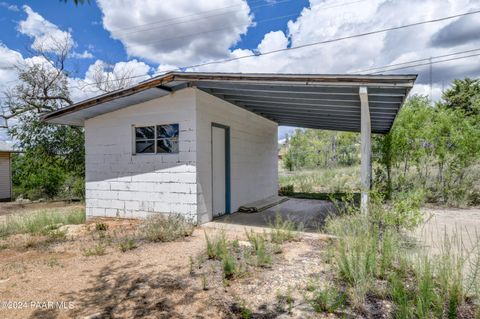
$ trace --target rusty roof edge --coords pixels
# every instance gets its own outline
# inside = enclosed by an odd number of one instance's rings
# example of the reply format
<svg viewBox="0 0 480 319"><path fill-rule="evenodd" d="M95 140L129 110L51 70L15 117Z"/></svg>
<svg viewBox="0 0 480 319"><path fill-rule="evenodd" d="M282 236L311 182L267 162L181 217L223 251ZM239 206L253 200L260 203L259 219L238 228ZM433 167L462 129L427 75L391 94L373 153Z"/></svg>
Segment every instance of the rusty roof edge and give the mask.
<svg viewBox="0 0 480 319"><path fill-rule="evenodd" d="M369 83L373 83L378 80L378 84L393 82L400 82L409 84L413 86L417 76L416 74L397 75L377 75L321 74L278 74L256 73L212 73L176 72L175 75L177 80L192 80L203 81L207 80L214 81L220 81L224 80L235 81L258 81L263 82L267 81L278 82L298 82L307 84L310 83L323 83L328 82L334 84L344 82L350 83L354 82Z"/></svg>

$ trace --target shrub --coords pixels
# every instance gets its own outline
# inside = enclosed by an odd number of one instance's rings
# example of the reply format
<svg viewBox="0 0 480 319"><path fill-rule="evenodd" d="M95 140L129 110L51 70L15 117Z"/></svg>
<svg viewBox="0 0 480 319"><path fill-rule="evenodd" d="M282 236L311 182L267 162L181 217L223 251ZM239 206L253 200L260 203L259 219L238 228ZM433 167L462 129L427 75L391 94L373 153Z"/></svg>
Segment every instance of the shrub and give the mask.
<svg viewBox="0 0 480 319"><path fill-rule="evenodd" d="M309 302L313 309L317 312L324 312L333 313L337 311L341 307L345 304L346 300L345 294L341 292L333 286L329 285L324 288L315 291L312 298L309 301Z"/></svg>
<svg viewBox="0 0 480 319"><path fill-rule="evenodd" d="M335 269L339 278L346 284L349 301L355 308L361 309L365 303L367 294L387 290L394 305L394 314L396 318L456 318L462 306L473 306L469 299L478 295L480 268L480 238L478 234L470 244L471 250L466 250L464 240L456 232L450 236L446 234L441 242L440 251L431 258L426 251L415 245L407 245L404 234L407 230L412 229L417 219L403 218L396 218L391 211L404 212L413 200L405 198L402 204L393 203L390 211L374 199L369 215L352 214L328 219L326 227L327 231L340 237L331 243ZM380 279L388 279L387 287L381 283Z"/></svg>
<svg viewBox="0 0 480 319"><path fill-rule="evenodd" d="M172 241L183 238L189 236L193 233L194 226L186 221L181 215L160 215L152 216L146 219L142 224L140 228L143 235L147 240L154 242L167 242Z"/></svg>
<svg viewBox="0 0 480 319"><path fill-rule="evenodd" d="M92 247L88 248L84 250L84 255L88 257L91 256L98 256L105 255L106 250L106 246L100 243L98 244L97 244Z"/></svg>
<svg viewBox="0 0 480 319"><path fill-rule="evenodd" d="M294 222L288 219L287 220L283 220L280 214L276 214L274 221L269 223L269 227L272 229L270 233L270 237L272 242L278 244L282 244L286 241L290 241L294 240L296 236L295 232L296 228Z"/></svg>
<svg viewBox="0 0 480 319"><path fill-rule="evenodd" d="M427 256L423 256L418 265L416 271L416 281L417 285L416 290L416 314L418 318L423 319L427 319L432 317L432 309L437 309L442 307L439 304L438 296L435 287L433 270L433 266L430 259ZM441 317L441 312L436 314Z"/></svg>
<svg viewBox="0 0 480 319"><path fill-rule="evenodd" d="M235 258L227 251L221 256L223 270L224 278L229 279L231 279L236 274L237 270L237 266L235 260Z"/></svg>
<svg viewBox="0 0 480 319"><path fill-rule="evenodd" d="M413 318L413 313L412 315L413 310L412 306L409 300L410 298L407 290L402 280L395 275L392 275L390 282L391 287L390 292L392 300L395 306L394 310L396 318Z"/></svg>
<svg viewBox="0 0 480 319"><path fill-rule="evenodd" d="M246 235L249 242L252 244L253 252L256 256L256 262L257 266L265 266L271 264L272 260L271 254L267 246L266 241L263 235L255 233L252 229L250 232L246 231Z"/></svg>
<svg viewBox="0 0 480 319"><path fill-rule="evenodd" d="M213 240L210 239L206 232L205 233L205 237L207 245L207 255L209 259L216 259L220 260L223 256L227 254L228 250L228 245L226 235L224 231L223 231L213 238Z"/></svg>
<svg viewBox="0 0 480 319"><path fill-rule="evenodd" d="M292 196L294 192L294 186L292 184L288 184L290 185L281 186L278 193L279 193L279 196Z"/></svg>
<svg viewBox="0 0 480 319"><path fill-rule="evenodd" d="M97 222L95 225L95 230L98 231L107 231L109 227L108 224L101 222Z"/></svg>
<svg viewBox="0 0 480 319"><path fill-rule="evenodd" d="M279 311L284 312L285 310L290 314L291 314L294 304L294 300L290 286L289 286L286 292L285 293L277 292L276 299L277 297L277 307Z"/></svg>
<svg viewBox="0 0 480 319"><path fill-rule="evenodd" d="M271 264L272 263L272 259L271 255L266 246L266 241L263 239L259 241L258 247L256 251L257 265L260 266L266 266Z"/></svg>
<svg viewBox="0 0 480 319"><path fill-rule="evenodd" d="M125 237L120 240L119 247L120 251L124 252L135 249L137 247L133 238L127 237Z"/></svg>

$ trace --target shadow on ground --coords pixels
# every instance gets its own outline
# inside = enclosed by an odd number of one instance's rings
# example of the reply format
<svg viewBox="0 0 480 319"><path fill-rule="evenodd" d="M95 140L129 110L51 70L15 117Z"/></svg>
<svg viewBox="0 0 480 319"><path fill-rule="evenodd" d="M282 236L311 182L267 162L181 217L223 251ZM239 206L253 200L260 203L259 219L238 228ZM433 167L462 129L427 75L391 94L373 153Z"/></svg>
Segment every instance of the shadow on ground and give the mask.
<svg viewBox="0 0 480 319"><path fill-rule="evenodd" d="M172 267L153 270L156 265L151 265L140 271L135 263L123 264L105 266L97 275L89 277L89 288L63 295L62 300L73 301L75 308L66 313L67 317L99 319L108 318L218 318L241 318L242 307L225 290L222 285L216 288L212 288L206 291L202 289L199 283L202 278L190 274L181 269ZM52 309L39 309L32 313L31 318L65 318L64 310ZM259 313L252 313L252 318L276 318L279 313L269 311L266 304L263 312L261 308Z"/></svg>
<svg viewBox="0 0 480 319"><path fill-rule="evenodd" d="M177 305L188 304L194 302L197 293L188 286L184 277L180 275L173 276L174 269L169 269L161 272L145 271L139 272L134 263L117 265L110 265L105 267L95 276L90 277L90 288L64 295L62 299L74 302L74 309L68 314L72 317L90 316L94 318L142 318L146 317L165 318L187 318L174 310ZM51 310L38 310L32 314L31 318L57 318L58 310ZM177 298L177 291L182 291L182 297Z"/></svg>

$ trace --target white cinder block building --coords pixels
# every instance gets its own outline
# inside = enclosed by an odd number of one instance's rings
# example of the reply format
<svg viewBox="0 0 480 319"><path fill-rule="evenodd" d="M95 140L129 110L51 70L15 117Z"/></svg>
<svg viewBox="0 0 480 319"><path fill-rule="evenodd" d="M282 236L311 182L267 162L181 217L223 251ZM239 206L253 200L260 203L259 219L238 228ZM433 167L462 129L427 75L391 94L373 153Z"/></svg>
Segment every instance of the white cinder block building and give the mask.
<svg viewBox="0 0 480 319"><path fill-rule="evenodd" d="M360 130L360 102L358 77L344 76L349 86L337 82L339 77L187 73L170 73L163 76L154 78L131 87L81 102L66 108L47 114L44 119L53 123L84 126L86 154L86 206L87 216L139 218L158 213L174 213L183 215L194 223L204 223L217 216L234 212L241 206L276 195L278 190L277 173L277 124L343 130ZM389 103L387 112L378 113L378 120L372 114L372 131L381 133L389 130L394 118L414 80L411 76L383 77L362 77L363 81L370 80L375 90L386 90L377 94L380 101L386 96L395 96ZM290 106L297 103L297 109Z"/></svg>

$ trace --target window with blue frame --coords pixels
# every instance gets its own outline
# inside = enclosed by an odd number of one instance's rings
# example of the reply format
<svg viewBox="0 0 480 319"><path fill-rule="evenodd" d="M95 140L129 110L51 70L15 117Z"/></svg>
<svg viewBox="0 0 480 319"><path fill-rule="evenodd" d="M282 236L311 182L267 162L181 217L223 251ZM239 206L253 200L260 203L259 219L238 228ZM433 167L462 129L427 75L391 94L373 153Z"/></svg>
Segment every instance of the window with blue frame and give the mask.
<svg viewBox="0 0 480 319"><path fill-rule="evenodd" d="M178 153L179 149L179 124L168 124L166 125L147 126L141 127L135 127L135 150L134 154L151 154L174 153Z"/></svg>

